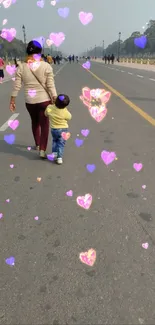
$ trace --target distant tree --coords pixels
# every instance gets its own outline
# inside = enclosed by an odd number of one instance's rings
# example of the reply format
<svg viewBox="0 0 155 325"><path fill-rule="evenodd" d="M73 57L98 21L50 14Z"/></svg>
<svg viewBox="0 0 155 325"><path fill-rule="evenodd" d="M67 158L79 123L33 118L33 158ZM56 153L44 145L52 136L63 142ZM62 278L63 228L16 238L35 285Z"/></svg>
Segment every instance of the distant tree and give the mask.
<svg viewBox="0 0 155 325"><path fill-rule="evenodd" d="M130 57L138 56L142 57L144 56L151 55L155 54L155 20L150 20L148 24L148 27L143 34L138 31L134 31L131 35L130 37L123 41L121 41L120 52L121 56L132 56ZM118 43L119 45L118 39L111 44L109 44L105 51L107 55L108 54L112 54L113 53L116 57L118 53ZM141 37L142 35L146 35L147 39L147 43L144 49L137 47L134 43L134 39L138 37ZM96 49L92 49L89 53L90 56L94 56L94 50ZM102 47L99 47L97 53L103 51Z"/></svg>

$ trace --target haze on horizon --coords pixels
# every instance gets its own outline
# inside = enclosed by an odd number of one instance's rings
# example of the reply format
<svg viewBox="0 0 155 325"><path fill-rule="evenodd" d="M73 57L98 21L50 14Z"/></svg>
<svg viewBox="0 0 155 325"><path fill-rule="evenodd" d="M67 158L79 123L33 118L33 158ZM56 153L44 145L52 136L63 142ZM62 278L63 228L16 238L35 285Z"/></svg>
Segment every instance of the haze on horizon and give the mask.
<svg viewBox="0 0 155 325"><path fill-rule="evenodd" d="M123 40L130 36L133 31L143 31L142 27L145 26L148 21L155 18L152 14L155 10L155 0L147 0L147 2L143 2L140 0L132 1L124 0L114 1L109 6L109 2L102 0L65 0L61 0L54 6L51 5L51 0L45 0L44 8L37 7L37 0L16 0L16 3L11 5L7 10L0 4L0 16L1 28L15 28L17 32L16 38L23 40L23 35L22 26L25 24L27 41L29 41L34 38L43 37L48 38L50 33L63 32L66 37L64 42L58 49L68 54L78 54L96 46L102 46L104 39L104 44L105 48L114 41L118 39L118 33L121 32L121 36ZM84 26L79 20L78 15L80 11L91 12L94 18L88 25ZM68 7L70 10L69 16L65 19L59 16L57 10L64 7ZM4 26L2 26L2 22L5 18L9 22Z"/></svg>

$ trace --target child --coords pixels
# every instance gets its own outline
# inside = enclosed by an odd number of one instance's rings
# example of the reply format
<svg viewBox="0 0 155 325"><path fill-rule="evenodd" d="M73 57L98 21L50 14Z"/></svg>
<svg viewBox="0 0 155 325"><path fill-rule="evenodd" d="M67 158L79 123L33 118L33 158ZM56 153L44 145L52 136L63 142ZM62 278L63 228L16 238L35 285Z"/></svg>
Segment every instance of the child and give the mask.
<svg viewBox="0 0 155 325"><path fill-rule="evenodd" d="M61 94L56 98L55 104L53 105L48 105L48 106L45 111L45 116L49 117L50 124L52 137L53 139L52 149L52 153L54 157L58 164L62 164L63 162L62 157L63 157L65 142L66 144L66 140L64 140L62 136L62 132L68 133L68 125L67 120L71 120L72 116L66 107L69 105L70 101L69 97L67 95Z"/></svg>

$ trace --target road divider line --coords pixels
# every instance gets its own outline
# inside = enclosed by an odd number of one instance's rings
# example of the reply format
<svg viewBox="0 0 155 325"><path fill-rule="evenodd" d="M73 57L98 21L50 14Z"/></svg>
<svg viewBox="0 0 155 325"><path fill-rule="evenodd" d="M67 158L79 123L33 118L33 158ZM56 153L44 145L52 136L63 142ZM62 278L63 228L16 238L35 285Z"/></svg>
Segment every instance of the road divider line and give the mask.
<svg viewBox="0 0 155 325"><path fill-rule="evenodd" d="M61 66L59 70L55 72L57 73L54 74L54 76L58 76L57 75L68 63L67 61L65 64Z"/></svg>
<svg viewBox="0 0 155 325"><path fill-rule="evenodd" d="M128 73L129 75L133 75L133 73L129 72Z"/></svg>
<svg viewBox="0 0 155 325"><path fill-rule="evenodd" d="M9 127L8 123L10 120L13 121L18 117L19 113L16 113L12 115L0 128L0 132L4 131Z"/></svg>
<svg viewBox="0 0 155 325"><path fill-rule="evenodd" d="M142 117L153 126L155 126L155 119L149 115L139 107L129 100L123 95L114 88L111 86L106 82L100 78L95 74L91 71L87 69L84 70L91 74L94 78L101 82L104 86L119 98L127 105L130 107Z"/></svg>
<svg viewBox="0 0 155 325"><path fill-rule="evenodd" d="M150 79L148 80L155 81L155 79L151 78L149 78Z"/></svg>
<svg viewBox="0 0 155 325"><path fill-rule="evenodd" d="M137 77L141 78L145 78L143 76L139 75L137 75Z"/></svg>

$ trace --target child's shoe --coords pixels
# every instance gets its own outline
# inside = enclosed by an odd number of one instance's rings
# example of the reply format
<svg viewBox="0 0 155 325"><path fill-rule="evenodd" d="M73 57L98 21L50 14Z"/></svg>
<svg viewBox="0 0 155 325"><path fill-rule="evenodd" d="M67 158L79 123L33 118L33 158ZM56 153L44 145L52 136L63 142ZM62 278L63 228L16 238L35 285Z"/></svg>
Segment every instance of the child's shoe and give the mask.
<svg viewBox="0 0 155 325"><path fill-rule="evenodd" d="M39 149L40 149L38 145L37 147L36 145L35 150L39 151Z"/></svg>
<svg viewBox="0 0 155 325"><path fill-rule="evenodd" d="M62 158L57 158L57 164L62 164L63 162Z"/></svg>
<svg viewBox="0 0 155 325"><path fill-rule="evenodd" d="M46 152L44 150L40 150L40 158L45 159L47 158Z"/></svg>

